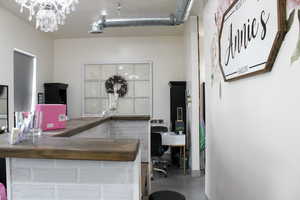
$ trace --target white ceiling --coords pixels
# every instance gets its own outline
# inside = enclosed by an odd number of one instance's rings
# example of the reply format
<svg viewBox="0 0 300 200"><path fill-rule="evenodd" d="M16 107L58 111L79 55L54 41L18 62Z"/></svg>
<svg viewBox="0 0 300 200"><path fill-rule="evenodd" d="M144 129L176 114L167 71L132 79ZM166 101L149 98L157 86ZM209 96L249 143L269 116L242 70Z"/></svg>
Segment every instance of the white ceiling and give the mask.
<svg viewBox="0 0 300 200"><path fill-rule="evenodd" d="M107 11L107 18L143 17L166 17L175 12L176 8L176 0L79 0L80 3L76 6L76 11L67 16L66 24L64 26L60 26L58 31L54 33L49 33L55 38L67 38L90 37L100 37L129 36L152 36L157 35L161 36L170 35L181 35L183 32L183 26L169 27L141 27L109 28L105 29L104 33L99 35L92 35L88 33L91 23L97 19L103 9ZM3 7L9 10L29 23L28 18L28 13L27 11L22 14L19 12L20 8L15 2L15 0L0 0ZM198 15L201 9L202 0L196 0L192 11L192 15ZM118 2L121 2L122 7L121 11L121 15L118 14L117 7Z"/></svg>

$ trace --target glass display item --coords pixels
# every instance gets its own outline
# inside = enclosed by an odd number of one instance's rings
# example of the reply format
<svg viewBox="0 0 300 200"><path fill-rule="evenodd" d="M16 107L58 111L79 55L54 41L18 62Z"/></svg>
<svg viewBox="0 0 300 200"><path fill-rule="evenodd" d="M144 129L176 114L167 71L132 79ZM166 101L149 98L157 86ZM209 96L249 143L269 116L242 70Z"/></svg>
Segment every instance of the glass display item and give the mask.
<svg viewBox="0 0 300 200"><path fill-rule="evenodd" d="M36 111L33 116L32 119L30 127L31 131L32 132L34 136L41 136L42 132L42 126L43 116L43 112L38 112Z"/></svg>
<svg viewBox="0 0 300 200"><path fill-rule="evenodd" d="M118 107L119 99L119 95L117 91L118 91L118 87L116 86L114 86L114 93L110 93L108 94L109 98L109 110L112 111L117 111Z"/></svg>
<svg viewBox="0 0 300 200"><path fill-rule="evenodd" d="M31 142L34 144L37 140L40 135L41 137L42 131L42 126L41 128L43 113L41 112L16 112L15 115L15 123L16 125L13 131L12 135L13 141L10 143L15 144L23 142L21 141L26 141Z"/></svg>

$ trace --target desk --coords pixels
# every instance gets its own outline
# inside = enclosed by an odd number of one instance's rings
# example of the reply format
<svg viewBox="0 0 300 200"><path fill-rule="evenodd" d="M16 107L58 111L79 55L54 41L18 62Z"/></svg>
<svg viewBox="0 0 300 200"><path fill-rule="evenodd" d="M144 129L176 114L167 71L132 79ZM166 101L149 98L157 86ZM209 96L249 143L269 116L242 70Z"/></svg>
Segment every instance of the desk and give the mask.
<svg viewBox="0 0 300 200"><path fill-rule="evenodd" d="M161 133L162 137L162 144L163 146L178 147L180 148L180 155L181 159L183 155L183 164L184 174L186 174L186 148L185 150L186 142L186 135L178 135L173 132L169 132L165 133Z"/></svg>

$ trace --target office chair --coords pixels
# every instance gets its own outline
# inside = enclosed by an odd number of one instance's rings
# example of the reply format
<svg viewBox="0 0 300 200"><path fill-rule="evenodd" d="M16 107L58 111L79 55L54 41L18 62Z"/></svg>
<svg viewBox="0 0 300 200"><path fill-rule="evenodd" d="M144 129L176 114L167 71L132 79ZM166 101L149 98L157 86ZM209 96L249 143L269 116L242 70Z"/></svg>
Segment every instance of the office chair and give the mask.
<svg viewBox="0 0 300 200"><path fill-rule="evenodd" d="M151 126L151 133L164 133L168 132L168 128L164 126ZM169 146L163 146L163 148L166 153L167 150L168 152Z"/></svg>
<svg viewBox="0 0 300 200"><path fill-rule="evenodd" d="M151 132L151 155L153 167L153 171L155 171L159 172L165 176L166 177L168 176L167 167L167 161L163 161L161 158L166 151L166 147L165 149L162 145L162 138L161 133L159 133ZM152 175L153 177L153 174Z"/></svg>
<svg viewBox="0 0 300 200"><path fill-rule="evenodd" d="M168 132L168 128L164 126L151 126L151 132L160 133Z"/></svg>

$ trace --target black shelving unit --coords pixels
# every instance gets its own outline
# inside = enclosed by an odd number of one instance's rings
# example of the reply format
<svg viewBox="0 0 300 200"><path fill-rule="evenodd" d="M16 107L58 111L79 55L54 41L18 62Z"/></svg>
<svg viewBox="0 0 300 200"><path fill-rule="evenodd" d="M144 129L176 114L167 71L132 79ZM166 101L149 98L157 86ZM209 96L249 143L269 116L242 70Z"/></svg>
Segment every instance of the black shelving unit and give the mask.
<svg viewBox="0 0 300 200"><path fill-rule="evenodd" d="M63 83L45 83L44 86L45 92L45 96L44 98L45 104L66 104L67 106L67 91L68 85Z"/></svg>
<svg viewBox="0 0 300 200"><path fill-rule="evenodd" d="M170 89L170 111L171 127L171 131L174 132L175 132L175 123L177 119L177 108L182 108L183 118L185 131L186 129L186 82L182 81L173 81L169 83Z"/></svg>
<svg viewBox="0 0 300 200"><path fill-rule="evenodd" d="M44 86L45 95L44 98L45 104L65 104L68 108L67 93L68 84L60 83L45 83ZM68 109L67 107L67 111L66 115L68 113Z"/></svg>
<svg viewBox="0 0 300 200"><path fill-rule="evenodd" d="M171 81L170 83L169 81L170 91L170 111L171 131L175 133L175 123L177 119L177 110L178 108L182 108L183 119L184 125L184 130L183 134L186 134L186 127L187 129L186 122L186 82L182 81ZM180 166L180 148L176 147L171 148L171 153L172 163L173 165Z"/></svg>
<svg viewBox="0 0 300 200"><path fill-rule="evenodd" d="M6 163L5 159L1 158L0 161L0 183L4 184L6 187Z"/></svg>

